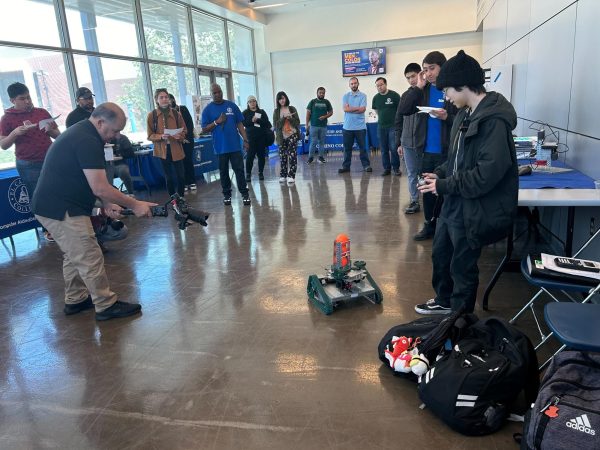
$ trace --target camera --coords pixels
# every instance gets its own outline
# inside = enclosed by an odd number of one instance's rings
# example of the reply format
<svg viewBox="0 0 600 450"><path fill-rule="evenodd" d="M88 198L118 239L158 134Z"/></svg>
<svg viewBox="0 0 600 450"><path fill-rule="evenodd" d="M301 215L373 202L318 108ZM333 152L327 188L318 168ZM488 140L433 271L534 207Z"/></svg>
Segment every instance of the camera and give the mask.
<svg viewBox="0 0 600 450"><path fill-rule="evenodd" d="M204 211L191 208L184 199L177 194L173 194L164 206L153 206L149 208L153 217L168 217L170 208L174 212L174 216L180 230L184 230L194 222L207 227L207 220L210 214ZM121 212L122 215L134 215L133 210L129 209L123 209Z"/></svg>

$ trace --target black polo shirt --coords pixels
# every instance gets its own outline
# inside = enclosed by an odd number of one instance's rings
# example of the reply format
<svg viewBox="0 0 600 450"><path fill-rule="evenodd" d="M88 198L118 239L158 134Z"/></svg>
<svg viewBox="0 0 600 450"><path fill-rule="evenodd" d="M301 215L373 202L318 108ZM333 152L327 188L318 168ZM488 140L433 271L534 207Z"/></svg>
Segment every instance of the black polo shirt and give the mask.
<svg viewBox="0 0 600 450"><path fill-rule="evenodd" d="M87 119L91 116L91 112L84 109L79 106L77 106L75 110L74 110L67 116L66 121L66 127L68 128L75 124L79 122Z"/></svg>
<svg viewBox="0 0 600 450"><path fill-rule="evenodd" d="M69 128L57 138L51 146L46 156L33 198L32 209L35 214L57 220L63 220L67 211L72 216L90 215L96 199L82 169L105 169L104 142L98 133L94 125L88 120L84 120Z"/></svg>

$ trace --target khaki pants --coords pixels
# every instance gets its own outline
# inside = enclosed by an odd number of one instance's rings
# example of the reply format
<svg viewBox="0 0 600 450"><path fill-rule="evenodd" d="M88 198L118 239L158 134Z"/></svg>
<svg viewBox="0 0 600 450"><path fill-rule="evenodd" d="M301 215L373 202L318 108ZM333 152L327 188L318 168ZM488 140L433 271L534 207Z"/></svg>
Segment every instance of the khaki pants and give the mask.
<svg viewBox="0 0 600 450"><path fill-rule="evenodd" d="M111 291L105 270L102 252L97 242L89 216L78 216L72 217L66 212L64 220L60 221L36 215L36 219L49 231L64 254L63 269L65 284L65 304L74 304L82 302L90 295L97 312L101 312L113 305L117 300L117 294Z"/></svg>

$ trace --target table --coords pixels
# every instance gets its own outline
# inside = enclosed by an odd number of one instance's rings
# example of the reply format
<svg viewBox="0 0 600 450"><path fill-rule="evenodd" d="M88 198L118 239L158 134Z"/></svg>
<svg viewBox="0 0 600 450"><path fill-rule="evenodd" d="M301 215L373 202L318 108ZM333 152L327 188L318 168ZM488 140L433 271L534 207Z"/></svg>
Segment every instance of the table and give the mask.
<svg viewBox="0 0 600 450"><path fill-rule="evenodd" d="M572 256L573 252L572 243L573 239L575 207L593 207L600 206L600 191L594 189L594 180L576 170L558 173L548 173L534 170L532 174L519 177L519 187L518 206L531 208L546 207L567 207L567 226L565 242L565 256ZM512 231L507 240L506 252L486 288L484 293L482 305L484 310L488 309L489 296L502 272L511 268L511 263L515 263L511 258L514 242L514 237ZM567 166L563 163L554 160L553 165L564 168Z"/></svg>
<svg viewBox="0 0 600 450"><path fill-rule="evenodd" d="M12 235L20 233L41 226L31 212L30 203L30 196L20 177L15 169L0 171L0 239L10 238L12 244Z"/></svg>

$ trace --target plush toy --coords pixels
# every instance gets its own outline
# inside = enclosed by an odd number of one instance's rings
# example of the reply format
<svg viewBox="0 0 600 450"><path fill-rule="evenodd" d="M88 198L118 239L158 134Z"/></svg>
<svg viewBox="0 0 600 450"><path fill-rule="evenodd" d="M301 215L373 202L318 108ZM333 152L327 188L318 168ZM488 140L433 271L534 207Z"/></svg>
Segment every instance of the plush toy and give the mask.
<svg viewBox="0 0 600 450"><path fill-rule="evenodd" d="M412 342L412 338L408 338L404 336L399 337L397 336L393 336L390 344L392 351L385 349L385 356L388 360L391 368L396 369L396 365L399 364L399 359L402 354L409 348ZM404 365L402 362L402 366Z"/></svg>
<svg viewBox="0 0 600 450"><path fill-rule="evenodd" d="M389 362L390 366L394 371L402 373L408 373L412 372L419 376L427 372L429 365L428 359L422 354L420 354L416 345L420 342L419 338L415 339L403 336L399 337L393 335L391 342L392 351L385 349L385 354L386 358Z"/></svg>
<svg viewBox="0 0 600 450"><path fill-rule="evenodd" d="M414 352L412 356L411 360L409 364L411 371L419 377L426 373L429 369L429 362L425 355L418 353L418 349L414 347Z"/></svg>

